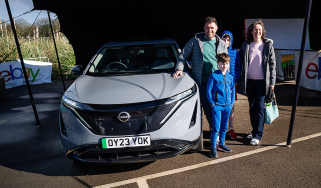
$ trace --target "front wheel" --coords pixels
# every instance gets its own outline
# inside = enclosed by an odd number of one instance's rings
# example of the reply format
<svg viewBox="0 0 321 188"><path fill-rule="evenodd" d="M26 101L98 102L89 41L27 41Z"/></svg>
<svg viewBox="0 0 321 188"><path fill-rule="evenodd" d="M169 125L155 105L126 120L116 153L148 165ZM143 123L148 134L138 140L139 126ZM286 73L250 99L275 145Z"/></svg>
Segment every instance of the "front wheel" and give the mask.
<svg viewBox="0 0 321 188"><path fill-rule="evenodd" d="M203 151L204 147L203 132L201 129L201 133L198 145L195 150L199 152Z"/></svg>

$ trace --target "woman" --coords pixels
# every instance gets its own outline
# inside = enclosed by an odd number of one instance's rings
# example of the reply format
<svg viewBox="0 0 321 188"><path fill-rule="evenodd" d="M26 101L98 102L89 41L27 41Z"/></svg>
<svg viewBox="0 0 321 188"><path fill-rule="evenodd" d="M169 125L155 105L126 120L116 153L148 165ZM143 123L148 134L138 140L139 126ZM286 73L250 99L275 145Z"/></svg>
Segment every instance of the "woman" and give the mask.
<svg viewBox="0 0 321 188"><path fill-rule="evenodd" d="M252 128L252 132L247 137L250 141L250 145L258 145L261 140L263 135L264 125L265 106L264 103L266 98L274 91L274 87L276 79L276 66L275 55L273 45L273 41L265 37L265 30L263 22L260 20L253 22L248 28L247 33L247 39L242 45L240 52L240 61L242 66L242 70L241 75L239 86L240 91L248 96L248 99L250 111L250 117Z"/></svg>

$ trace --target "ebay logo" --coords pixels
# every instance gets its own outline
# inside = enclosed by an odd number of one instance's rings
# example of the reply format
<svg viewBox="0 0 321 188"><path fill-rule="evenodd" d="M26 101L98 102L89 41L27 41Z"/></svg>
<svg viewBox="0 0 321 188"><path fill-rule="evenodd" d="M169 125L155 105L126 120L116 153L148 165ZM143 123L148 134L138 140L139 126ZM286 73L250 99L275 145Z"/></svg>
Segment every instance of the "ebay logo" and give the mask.
<svg viewBox="0 0 321 188"><path fill-rule="evenodd" d="M317 64L314 62L312 62L308 63L308 64L306 68L305 73L306 77L310 79L315 79L316 77L319 81L321 78L321 57L319 57L318 60L318 64Z"/></svg>
<svg viewBox="0 0 321 188"><path fill-rule="evenodd" d="M21 79L24 78L23 73L23 72L22 68L18 67L14 67L11 65L9 65L9 70L6 70L0 71L0 76L4 77L6 83L7 82L11 80ZM27 77L33 82L34 82L39 74L40 70L40 68L37 68L35 72L34 71L32 68L26 68L27 73ZM31 76L31 80L30 78Z"/></svg>

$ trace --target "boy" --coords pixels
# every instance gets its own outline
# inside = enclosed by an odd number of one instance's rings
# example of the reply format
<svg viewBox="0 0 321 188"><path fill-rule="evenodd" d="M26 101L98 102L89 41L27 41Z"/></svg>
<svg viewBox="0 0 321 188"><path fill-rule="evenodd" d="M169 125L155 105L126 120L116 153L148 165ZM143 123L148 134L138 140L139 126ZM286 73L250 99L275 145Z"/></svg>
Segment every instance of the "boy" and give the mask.
<svg viewBox="0 0 321 188"><path fill-rule="evenodd" d="M238 79L239 79L240 75L241 68L240 64L240 60L238 51L232 47L234 38L232 32L225 30L222 34L222 40L224 40L226 45L228 48L228 54L230 57L229 69L229 73L234 77L234 81L235 87ZM234 131L234 105L233 107L230 115L229 122L229 129L227 132L226 137L232 139L236 139L237 136L235 132ZM235 100L237 100L237 96L235 91Z"/></svg>
<svg viewBox="0 0 321 188"><path fill-rule="evenodd" d="M228 72L229 66L230 57L225 53L217 55L218 67L220 69L211 74L207 87L207 95L209 102L211 106L213 120L212 124L211 137L211 143L212 145L210 157L213 158L218 158L217 150L224 152L231 152L231 149L225 145L225 140L229 117L234 103L235 98L234 79L232 75ZM216 140L219 135L219 143L217 147Z"/></svg>

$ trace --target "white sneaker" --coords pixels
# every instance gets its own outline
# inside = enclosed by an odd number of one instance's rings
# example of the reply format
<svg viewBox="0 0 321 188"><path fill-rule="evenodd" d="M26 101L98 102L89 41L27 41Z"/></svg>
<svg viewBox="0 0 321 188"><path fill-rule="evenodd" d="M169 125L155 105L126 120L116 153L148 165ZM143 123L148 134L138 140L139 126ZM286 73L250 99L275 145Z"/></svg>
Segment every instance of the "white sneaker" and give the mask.
<svg viewBox="0 0 321 188"><path fill-rule="evenodd" d="M250 146L251 145L255 146L259 144L260 140L255 138L252 138L250 142Z"/></svg>
<svg viewBox="0 0 321 188"><path fill-rule="evenodd" d="M251 135L250 133L249 136L248 134L246 138L248 139L252 139L253 137L252 133Z"/></svg>

